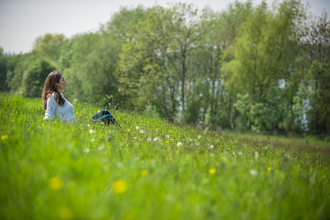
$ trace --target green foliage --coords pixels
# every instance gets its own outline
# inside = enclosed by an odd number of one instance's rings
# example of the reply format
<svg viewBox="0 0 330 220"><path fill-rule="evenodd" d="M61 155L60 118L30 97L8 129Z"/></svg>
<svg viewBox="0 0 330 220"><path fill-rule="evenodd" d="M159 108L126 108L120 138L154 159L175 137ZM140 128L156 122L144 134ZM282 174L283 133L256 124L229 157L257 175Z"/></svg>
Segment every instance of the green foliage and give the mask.
<svg viewBox="0 0 330 220"><path fill-rule="evenodd" d="M6 91L8 90L8 86L6 81L7 75L7 65L8 59L6 57L2 56L2 52L1 49L2 49L0 46L0 91Z"/></svg>
<svg viewBox="0 0 330 220"><path fill-rule="evenodd" d="M64 45L65 41L65 36L62 34L54 34L48 33L43 36L40 36L36 38L33 44L33 51L41 55L49 57L52 61L57 61L61 52L62 46Z"/></svg>
<svg viewBox="0 0 330 220"><path fill-rule="evenodd" d="M67 39L61 34L46 34L35 39L32 53L7 57L0 62L1 80L0 89L10 88L12 93L22 93L24 71L36 60L47 57L57 69L62 71L68 83L68 88L65 92L66 97L80 102L97 103L105 106L120 101L135 109L144 109L150 105L161 116L172 122L194 124L212 130L237 129L241 131L250 131L295 134L313 133L330 136L330 110L328 97L329 73L329 21L326 13L315 19L308 18L305 6L296 0L286 0L279 3L275 2L271 7L264 1L254 7L251 0L244 2L234 1L223 11L217 12L208 7L201 10L193 5L177 3L163 7L156 4L148 9L140 5L136 7L123 7L94 33L82 33ZM252 106L257 106L257 112L251 112Z"/></svg>
<svg viewBox="0 0 330 220"><path fill-rule="evenodd" d="M28 67L24 73L21 91L23 96L26 97L41 97L45 80L49 74L50 72L55 71L55 68L48 59L43 58L38 60L34 62L29 66Z"/></svg>
<svg viewBox="0 0 330 220"><path fill-rule="evenodd" d="M0 219L125 219L129 218L150 219L298 219L326 219L330 218L329 153L329 146L313 145L261 139L254 139L220 133L203 131L193 128L172 125L163 120L115 109L109 109L123 127L90 123L89 119L98 109L82 103L75 104L76 122L72 124L55 121L42 121L44 113L39 99L27 99L15 96L5 98L1 95L0 104Z"/></svg>

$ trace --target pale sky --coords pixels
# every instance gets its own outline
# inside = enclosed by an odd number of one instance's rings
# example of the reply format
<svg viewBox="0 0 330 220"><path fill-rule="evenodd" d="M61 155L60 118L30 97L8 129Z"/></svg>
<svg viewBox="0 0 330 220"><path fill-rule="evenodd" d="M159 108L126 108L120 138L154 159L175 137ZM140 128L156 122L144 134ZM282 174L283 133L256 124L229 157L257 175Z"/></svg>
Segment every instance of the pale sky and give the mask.
<svg viewBox="0 0 330 220"><path fill-rule="evenodd" d="M18 53L22 51L24 53L32 51L32 42L39 36L49 33L64 34L68 39L77 33L92 32L98 30L99 26L110 20L112 14L120 10L120 6L131 6L135 7L140 4L146 7L151 7L155 4L155 0L87 0L0 0L0 44L4 49L5 52ZM203 9L207 5L211 7L214 11L220 11L225 10L228 4L235 0L188 0L184 1L158 0L156 4L166 7L167 3L180 2L197 5L199 9ZM311 7L310 11L315 15L320 16L324 8L329 16L330 4L330 0L300 0L303 3L309 2ZM259 4L262 0L252 0L255 5ZM272 0L265 0L270 4L274 1ZM283 0L277 0L280 2Z"/></svg>

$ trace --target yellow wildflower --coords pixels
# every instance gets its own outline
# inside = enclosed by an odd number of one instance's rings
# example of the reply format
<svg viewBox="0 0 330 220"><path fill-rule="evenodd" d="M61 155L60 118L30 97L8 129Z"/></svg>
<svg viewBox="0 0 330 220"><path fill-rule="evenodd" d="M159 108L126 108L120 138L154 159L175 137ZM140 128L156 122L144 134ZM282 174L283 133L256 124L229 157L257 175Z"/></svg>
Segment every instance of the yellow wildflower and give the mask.
<svg viewBox="0 0 330 220"><path fill-rule="evenodd" d="M135 137L131 137L135 140L137 138Z"/></svg>
<svg viewBox="0 0 330 220"><path fill-rule="evenodd" d="M126 192L128 187L128 183L126 181L122 180L119 180L115 182L112 185L112 189L114 193L119 194Z"/></svg>
<svg viewBox="0 0 330 220"><path fill-rule="evenodd" d="M222 147L222 145L219 146Z"/></svg>
<svg viewBox="0 0 330 220"><path fill-rule="evenodd" d="M212 175L216 173L216 169L215 168L211 168L209 171L209 175L210 174Z"/></svg>
<svg viewBox="0 0 330 220"><path fill-rule="evenodd" d="M70 209L69 209L66 207L61 207L58 211L58 216L59 214L60 218L65 219L71 219L73 218L73 214Z"/></svg>
<svg viewBox="0 0 330 220"><path fill-rule="evenodd" d="M160 144L163 145L163 143Z"/></svg>
<svg viewBox="0 0 330 220"><path fill-rule="evenodd" d="M126 131L129 132L131 130L129 129Z"/></svg>
<svg viewBox="0 0 330 220"><path fill-rule="evenodd" d="M99 113L101 110L96 111Z"/></svg>
<svg viewBox="0 0 330 220"><path fill-rule="evenodd" d="M63 186L63 182L60 178L56 177L53 177L49 180L48 184L49 188L53 189L54 190L60 190Z"/></svg>
<svg viewBox="0 0 330 220"><path fill-rule="evenodd" d="M2 137L1 135L1 140L4 140L8 138L8 135L3 135Z"/></svg>
<svg viewBox="0 0 330 220"><path fill-rule="evenodd" d="M139 156L142 156L144 154L140 153L139 152Z"/></svg>
<svg viewBox="0 0 330 220"><path fill-rule="evenodd" d="M268 167L267 170L270 171L274 169L273 167Z"/></svg>
<svg viewBox="0 0 330 220"><path fill-rule="evenodd" d="M142 175L140 176L146 176L148 173L148 171L144 170L142 170L140 174Z"/></svg>

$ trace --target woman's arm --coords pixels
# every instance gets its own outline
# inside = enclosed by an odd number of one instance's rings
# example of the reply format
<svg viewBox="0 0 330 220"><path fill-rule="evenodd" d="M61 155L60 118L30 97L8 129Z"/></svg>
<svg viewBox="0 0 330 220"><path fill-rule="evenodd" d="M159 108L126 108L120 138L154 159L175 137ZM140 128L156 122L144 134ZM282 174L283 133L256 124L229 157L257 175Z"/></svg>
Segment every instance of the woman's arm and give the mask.
<svg viewBox="0 0 330 220"><path fill-rule="evenodd" d="M58 104L55 99L55 93L53 93L47 100L47 108L45 112L45 115L44 120L46 120L53 119L55 115L55 110Z"/></svg>

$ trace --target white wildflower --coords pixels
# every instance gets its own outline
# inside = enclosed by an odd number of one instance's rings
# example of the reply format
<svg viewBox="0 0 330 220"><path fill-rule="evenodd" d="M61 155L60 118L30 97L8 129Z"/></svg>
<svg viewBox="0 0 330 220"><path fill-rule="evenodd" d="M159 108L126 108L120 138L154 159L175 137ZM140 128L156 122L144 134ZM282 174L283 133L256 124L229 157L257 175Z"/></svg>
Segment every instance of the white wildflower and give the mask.
<svg viewBox="0 0 330 220"><path fill-rule="evenodd" d="M169 135L165 135L165 138L168 139L169 139Z"/></svg>
<svg viewBox="0 0 330 220"><path fill-rule="evenodd" d="M140 133L143 134L146 132L144 130L140 130Z"/></svg>
<svg viewBox="0 0 330 220"><path fill-rule="evenodd" d="M259 153L257 152L255 152L255 158L257 161Z"/></svg>
<svg viewBox="0 0 330 220"><path fill-rule="evenodd" d="M178 148L180 146L182 146L182 142L178 142L177 144Z"/></svg>
<svg viewBox="0 0 330 220"><path fill-rule="evenodd" d="M155 138L154 139L155 142L159 140L159 138L157 137Z"/></svg>
<svg viewBox="0 0 330 220"><path fill-rule="evenodd" d="M151 141L151 138L148 138L147 141Z"/></svg>
<svg viewBox="0 0 330 220"><path fill-rule="evenodd" d="M90 151L90 149L88 148L86 148L82 151L85 153L89 153Z"/></svg>
<svg viewBox="0 0 330 220"><path fill-rule="evenodd" d="M95 133L95 131L91 129L90 128L89 133L93 134L91 133Z"/></svg>
<svg viewBox="0 0 330 220"><path fill-rule="evenodd" d="M98 147L98 150L104 150L105 149L104 145L102 145Z"/></svg>
<svg viewBox="0 0 330 220"><path fill-rule="evenodd" d="M89 123L88 125L87 123L87 127L90 127Z"/></svg>
<svg viewBox="0 0 330 220"><path fill-rule="evenodd" d="M91 142L94 142L95 141L94 137L92 140L91 138Z"/></svg>
<svg viewBox="0 0 330 220"><path fill-rule="evenodd" d="M198 135L198 139L199 139L203 136L200 135Z"/></svg>
<svg viewBox="0 0 330 220"><path fill-rule="evenodd" d="M236 154L234 150L233 153L234 156Z"/></svg>
<svg viewBox="0 0 330 220"><path fill-rule="evenodd" d="M242 154L242 152L237 152L239 153L237 154L241 156Z"/></svg>
<svg viewBox="0 0 330 220"><path fill-rule="evenodd" d="M210 145L209 148L212 149L214 148L214 145Z"/></svg>
<svg viewBox="0 0 330 220"><path fill-rule="evenodd" d="M258 173L256 170L252 169L251 168L250 173L251 175L256 176Z"/></svg>
<svg viewBox="0 0 330 220"><path fill-rule="evenodd" d="M136 126L136 130L139 130L139 126Z"/></svg>

